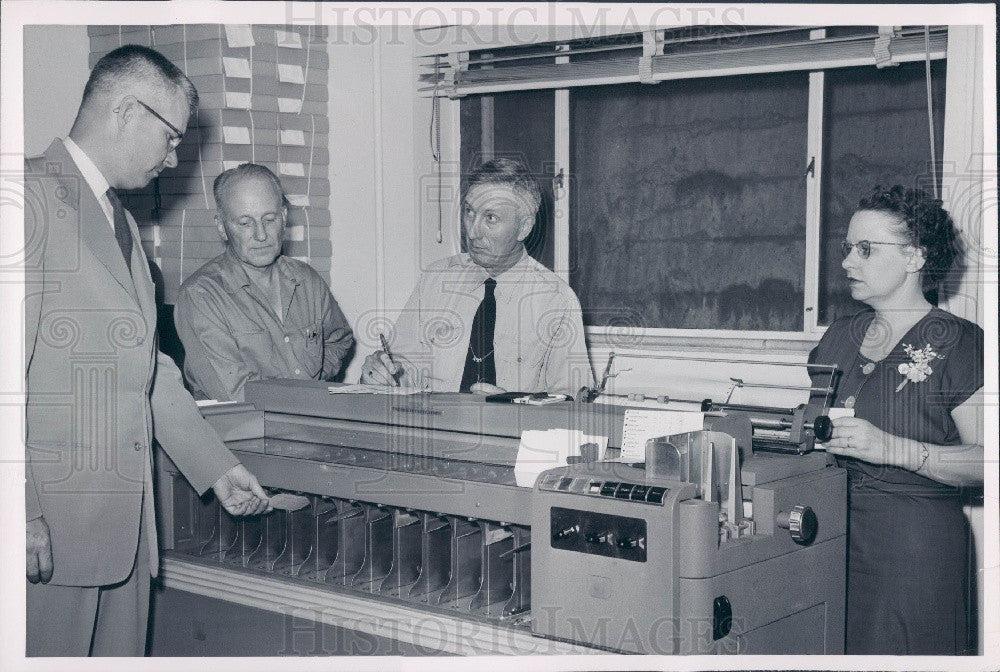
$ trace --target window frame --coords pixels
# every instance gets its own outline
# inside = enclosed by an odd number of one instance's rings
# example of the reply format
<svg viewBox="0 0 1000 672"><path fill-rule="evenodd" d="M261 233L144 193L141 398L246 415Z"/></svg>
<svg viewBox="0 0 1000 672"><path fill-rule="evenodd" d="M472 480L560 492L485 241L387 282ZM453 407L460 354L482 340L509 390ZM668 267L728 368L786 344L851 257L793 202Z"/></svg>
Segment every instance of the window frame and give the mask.
<svg viewBox="0 0 1000 672"><path fill-rule="evenodd" d="M845 67L843 63L832 61L809 71L807 142L803 165L804 172L811 166L806 186L806 233L802 304L803 328L799 331L736 330L689 328L644 327L639 339L632 328L584 326L589 344L599 349L630 348L672 349L743 353L763 352L808 353L828 329L818 323L822 196L824 154L823 139L824 134L825 70L836 67ZM571 218L570 217L571 180L563 179L553 188L554 273L569 284ZM570 159L570 90L587 84L578 84L572 88L554 88L554 173L573 174ZM446 127L455 165L460 165L461 128L459 109L461 97L444 99L452 109L450 115L454 121ZM784 71L780 66L769 67L751 63L727 70L726 75L745 76ZM826 38L826 28L818 27L809 32L810 39L817 40ZM931 54L931 60L948 60L945 55ZM594 82L595 86L614 86L614 82ZM570 58L556 56L556 63L567 63ZM556 50L569 50L569 44L560 44ZM860 65L847 67L874 67Z"/></svg>

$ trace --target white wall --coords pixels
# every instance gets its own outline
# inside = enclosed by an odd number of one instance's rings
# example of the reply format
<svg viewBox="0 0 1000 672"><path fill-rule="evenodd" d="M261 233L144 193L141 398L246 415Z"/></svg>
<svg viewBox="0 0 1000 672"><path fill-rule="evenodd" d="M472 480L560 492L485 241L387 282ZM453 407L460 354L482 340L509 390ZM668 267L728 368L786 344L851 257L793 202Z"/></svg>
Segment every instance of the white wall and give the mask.
<svg viewBox="0 0 1000 672"><path fill-rule="evenodd" d="M412 33L407 27L396 27L377 33L372 29L330 31L330 169L333 260L330 287L355 331L358 347L345 379L356 380L364 357L378 346L378 331L394 320L412 290L423 265L451 253L451 247L427 241L433 234L421 220L421 193L432 168L427 139L431 102L416 98Z"/></svg>
<svg viewBox="0 0 1000 672"><path fill-rule="evenodd" d="M24 99L25 119L25 152L29 157L42 153L56 136L63 137L68 134L81 100L83 89L89 74L88 59L90 48L86 26L25 26L24 31Z"/></svg>

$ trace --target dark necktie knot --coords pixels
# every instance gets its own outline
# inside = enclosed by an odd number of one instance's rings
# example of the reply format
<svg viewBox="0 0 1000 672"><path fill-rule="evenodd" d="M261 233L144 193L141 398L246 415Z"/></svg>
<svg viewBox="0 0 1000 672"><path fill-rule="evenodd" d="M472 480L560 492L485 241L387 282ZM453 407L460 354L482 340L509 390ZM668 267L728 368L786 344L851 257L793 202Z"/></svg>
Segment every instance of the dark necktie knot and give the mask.
<svg viewBox="0 0 1000 672"><path fill-rule="evenodd" d="M124 207L114 188L109 188L106 193L108 199L112 206L113 211L114 229L114 233L129 271L131 273L131 258L132 254L133 240L126 216Z"/></svg>

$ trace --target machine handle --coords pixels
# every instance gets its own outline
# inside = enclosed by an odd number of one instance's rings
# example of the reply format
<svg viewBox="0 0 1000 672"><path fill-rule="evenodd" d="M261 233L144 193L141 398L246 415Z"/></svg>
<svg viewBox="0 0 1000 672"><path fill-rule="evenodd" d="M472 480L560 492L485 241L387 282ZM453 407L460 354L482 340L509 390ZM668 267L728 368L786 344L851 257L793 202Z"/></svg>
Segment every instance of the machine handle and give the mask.
<svg viewBox="0 0 1000 672"><path fill-rule="evenodd" d="M809 545L814 541L818 530L818 519L814 511L808 506L796 505L788 512L780 511L776 518L776 524L780 527L788 530L793 540L800 545Z"/></svg>

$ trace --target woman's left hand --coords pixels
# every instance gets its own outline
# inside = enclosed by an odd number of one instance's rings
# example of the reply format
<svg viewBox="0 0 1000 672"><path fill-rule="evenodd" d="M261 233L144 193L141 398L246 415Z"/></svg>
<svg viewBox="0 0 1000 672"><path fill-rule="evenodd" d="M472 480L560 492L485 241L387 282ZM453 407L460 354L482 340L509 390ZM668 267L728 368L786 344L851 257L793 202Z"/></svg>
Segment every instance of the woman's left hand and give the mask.
<svg viewBox="0 0 1000 672"><path fill-rule="evenodd" d="M890 448L895 437L877 428L868 421L854 417L837 418L833 423L832 438L824 445L828 453L850 457L876 465L894 465Z"/></svg>

